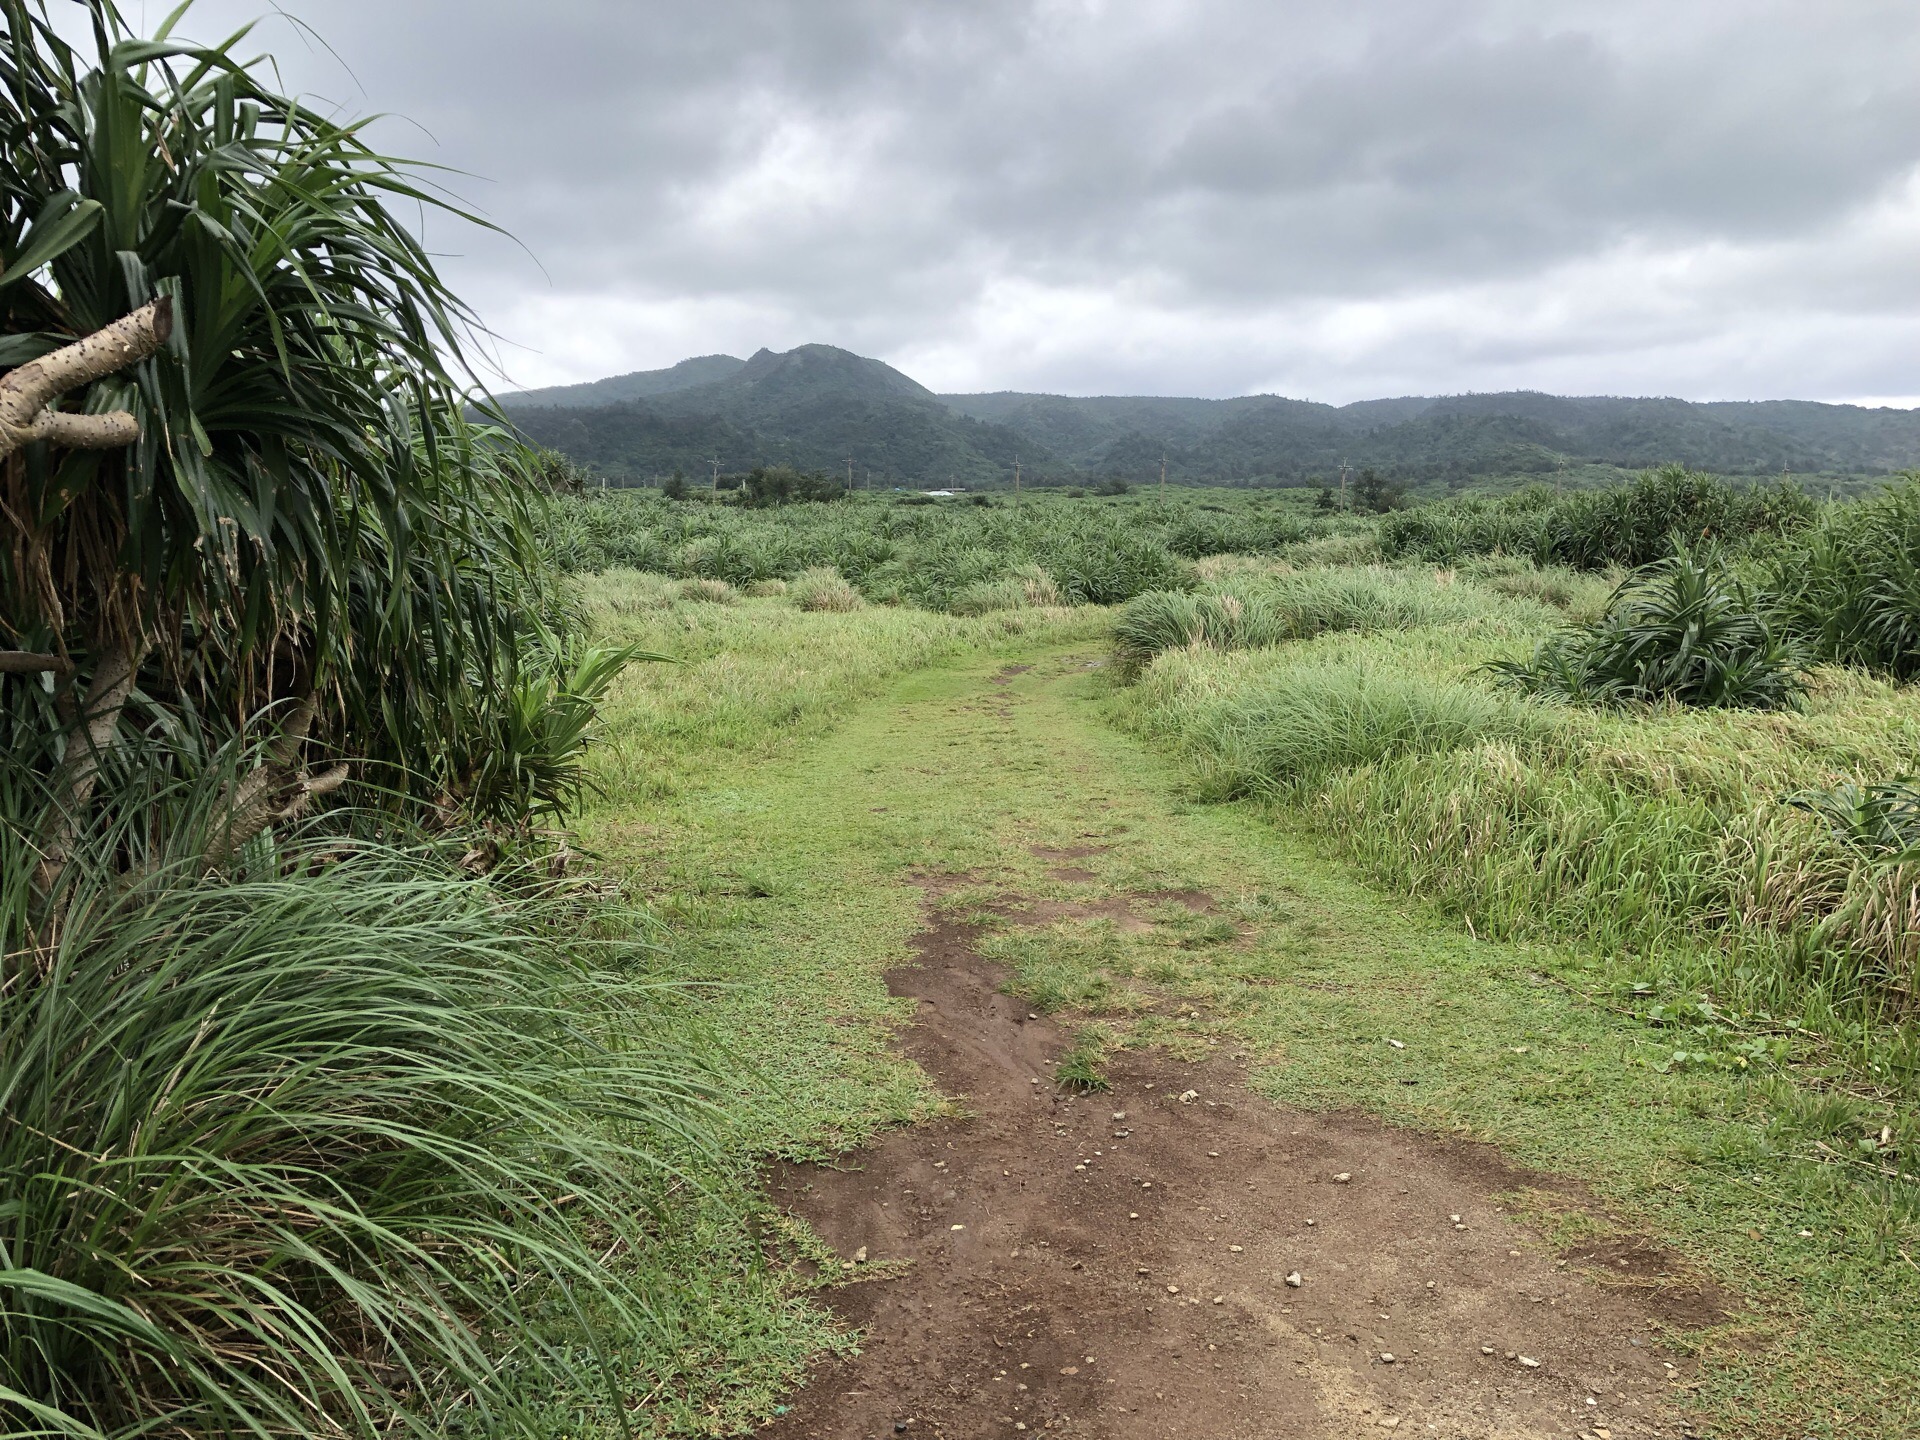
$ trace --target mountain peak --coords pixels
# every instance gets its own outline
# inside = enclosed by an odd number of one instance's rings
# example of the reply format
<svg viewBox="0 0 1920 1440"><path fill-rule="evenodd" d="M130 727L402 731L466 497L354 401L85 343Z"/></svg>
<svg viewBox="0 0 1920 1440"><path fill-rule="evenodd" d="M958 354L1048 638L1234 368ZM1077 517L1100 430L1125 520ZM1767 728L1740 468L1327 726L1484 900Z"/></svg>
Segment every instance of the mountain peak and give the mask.
<svg viewBox="0 0 1920 1440"><path fill-rule="evenodd" d="M810 342L779 353L762 347L726 382L725 389L752 386L763 400L792 395L794 399L832 393L843 397L936 400L933 393L907 375L886 364L831 345Z"/></svg>

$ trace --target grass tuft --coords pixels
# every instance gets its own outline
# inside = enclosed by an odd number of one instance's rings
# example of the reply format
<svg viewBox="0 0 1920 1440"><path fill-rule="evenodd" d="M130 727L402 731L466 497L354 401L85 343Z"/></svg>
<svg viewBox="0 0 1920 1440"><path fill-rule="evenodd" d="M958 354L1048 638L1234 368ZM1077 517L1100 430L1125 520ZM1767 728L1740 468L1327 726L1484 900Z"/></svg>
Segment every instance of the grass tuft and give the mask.
<svg viewBox="0 0 1920 1440"><path fill-rule="evenodd" d="M1055 1081L1064 1088L1085 1093L1104 1092L1111 1088L1105 1074L1107 1039L1103 1031L1096 1026L1086 1026L1077 1031L1072 1044L1059 1058L1055 1066Z"/></svg>

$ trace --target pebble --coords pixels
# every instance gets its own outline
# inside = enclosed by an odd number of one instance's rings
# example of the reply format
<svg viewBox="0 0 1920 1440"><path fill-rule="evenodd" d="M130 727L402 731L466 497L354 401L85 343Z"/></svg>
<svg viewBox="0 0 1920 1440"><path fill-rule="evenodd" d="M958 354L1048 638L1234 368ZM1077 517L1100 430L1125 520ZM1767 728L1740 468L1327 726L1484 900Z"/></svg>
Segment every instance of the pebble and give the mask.
<svg viewBox="0 0 1920 1440"><path fill-rule="evenodd" d="M1517 1357L1518 1361L1522 1366L1530 1368L1539 1368L1541 1362L1536 1359L1522 1355Z"/></svg>
<svg viewBox="0 0 1920 1440"><path fill-rule="evenodd" d="M1180 1290L1179 1286L1172 1284L1165 1286L1167 1294L1178 1294Z"/></svg>
<svg viewBox="0 0 1920 1440"><path fill-rule="evenodd" d="M1190 1089L1182 1093L1178 1098L1182 1104L1190 1104L1198 1097L1199 1091Z"/></svg>
<svg viewBox="0 0 1920 1440"><path fill-rule="evenodd" d="M1243 1247L1236 1244L1229 1246L1230 1253L1243 1253Z"/></svg>
<svg viewBox="0 0 1920 1440"><path fill-rule="evenodd" d="M1382 1363L1390 1364L1395 1363L1395 1357L1393 1353L1389 1352L1381 1352L1380 1359Z"/></svg>
<svg viewBox="0 0 1920 1440"><path fill-rule="evenodd" d="M1132 1220L1137 1220L1141 1217L1138 1212L1130 1212L1129 1218Z"/></svg>
<svg viewBox="0 0 1920 1440"><path fill-rule="evenodd" d="M868 1249L864 1246L860 1246L854 1253L852 1257L852 1263L857 1264L861 1264L866 1262L868 1258Z"/></svg>
<svg viewBox="0 0 1920 1440"><path fill-rule="evenodd" d="M1303 1286L1303 1278L1300 1272L1295 1271L1288 1274L1285 1278L1285 1284L1290 1287L1297 1288Z"/></svg>
<svg viewBox="0 0 1920 1440"><path fill-rule="evenodd" d="M1486 1345L1481 1345L1480 1350L1483 1355L1494 1355L1494 1347Z"/></svg>
<svg viewBox="0 0 1920 1440"><path fill-rule="evenodd" d="M1127 1112L1126 1111L1113 1112L1111 1119L1117 1122L1127 1119Z"/></svg>
<svg viewBox="0 0 1920 1440"><path fill-rule="evenodd" d="M962 1224L955 1224L950 1227L953 1232L963 1231L966 1227Z"/></svg>
<svg viewBox="0 0 1920 1440"><path fill-rule="evenodd" d="M1389 1038L1387 1042L1390 1046L1396 1049L1406 1049L1405 1043L1396 1039Z"/></svg>
<svg viewBox="0 0 1920 1440"><path fill-rule="evenodd" d="M1341 1172L1334 1175L1333 1178L1336 1183L1346 1183L1350 1182L1352 1177L1350 1172Z"/></svg>
<svg viewBox="0 0 1920 1440"><path fill-rule="evenodd" d="M1212 1302L1215 1305L1222 1305L1224 1302L1224 1296L1214 1296Z"/></svg>

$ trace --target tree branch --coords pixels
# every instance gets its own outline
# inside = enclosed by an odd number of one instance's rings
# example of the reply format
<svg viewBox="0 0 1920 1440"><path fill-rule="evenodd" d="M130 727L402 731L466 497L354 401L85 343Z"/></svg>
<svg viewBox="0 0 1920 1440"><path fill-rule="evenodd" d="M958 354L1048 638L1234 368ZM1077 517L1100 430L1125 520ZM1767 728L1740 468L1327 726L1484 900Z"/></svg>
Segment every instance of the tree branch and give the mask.
<svg viewBox="0 0 1920 1440"><path fill-rule="evenodd" d="M71 662L55 655L30 652L0 650L0 674L27 674L50 673L61 676L71 675L73 668Z"/></svg>
<svg viewBox="0 0 1920 1440"><path fill-rule="evenodd" d="M137 419L125 411L94 415L54 411L46 408L61 395L157 354L171 334L173 319L171 297L162 297L82 339L12 370L0 379L0 459L37 440L77 448L113 448L130 444L140 436Z"/></svg>

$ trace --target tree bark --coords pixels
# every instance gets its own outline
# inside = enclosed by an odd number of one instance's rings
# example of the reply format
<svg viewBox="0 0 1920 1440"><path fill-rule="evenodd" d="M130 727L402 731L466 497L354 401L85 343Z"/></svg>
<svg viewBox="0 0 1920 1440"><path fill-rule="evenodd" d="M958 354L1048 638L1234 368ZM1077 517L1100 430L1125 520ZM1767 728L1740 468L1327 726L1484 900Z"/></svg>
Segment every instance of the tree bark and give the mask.
<svg viewBox="0 0 1920 1440"><path fill-rule="evenodd" d="M119 721L151 644L139 638L103 655L82 701L76 727L56 777L56 794L36 873L36 887L43 898L52 896L64 869L78 830L80 816L92 798L102 758L117 745Z"/></svg>
<svg viewBox="0 0 1920 1440"><path fill-rule="evenodd" d="M76 342L11 370L0 381L0 459L35 441L45 441L71 448L117 448L133 443L140 435L137 419L125 410L95 415L51 410L46 408L61 395L153 356L171 335L173 319L171 297L162 297Z"/></svg>
<svg viewBox="0 0 1920 1440"><path fill-rule="evenodd" d="M313 797L338 789L349 777L349 767L341 762L316 776L308 775L300 755L316 711L311 696L298 701L266 761L221 795L204 861L211 869L226 865L244 844L273 825L297 818Z"/></svg>

